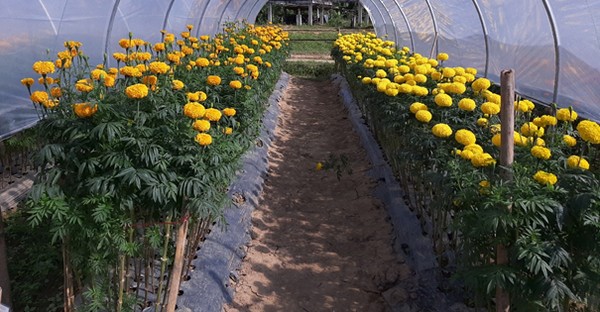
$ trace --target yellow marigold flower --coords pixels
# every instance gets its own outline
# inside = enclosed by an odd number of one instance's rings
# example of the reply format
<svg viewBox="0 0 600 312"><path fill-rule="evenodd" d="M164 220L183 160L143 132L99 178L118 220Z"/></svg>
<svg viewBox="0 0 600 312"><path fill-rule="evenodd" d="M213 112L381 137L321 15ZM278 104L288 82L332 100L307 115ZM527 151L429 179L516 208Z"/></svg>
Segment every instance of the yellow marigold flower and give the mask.
<svg viewBox="0 0 600 312"><path fill-rule="evenodd" d="M42 85L47 84L45 85L50 85L54 83L54 79L51 77L41 77L38 79L38 83Z"/></svg>
<svg viewBox="0 0 600 312"><path fill-rule="evenodd" d="M205 107L201 104L196 102L188 102L188 103L184 105L183 109L184 115L192 119L198 119L204 117L206 111Z"/></svg>
<svg viewBox="0 0 600 312"><path fill-rule="evenodd" d="M187 24L186 27L190 32L194 27L192 24Z"/></svg>
<svg viewBox="0 0 600 312"><path fill-rule="evenodd" d="M446 94L441 94L441 93L437 95L436 95L434 99L435 102L438 106L443 107L448 107L452 106L452 97Z"/></svg>
<svg viewBox="0 0 600 312"><path fill-rule="evenodd" d="M51 96L55 98L60 98L62 95L62 89L59 87L55 87L50 90L50 92Z"/></svg>
<svg viewBox="0 0 600 312"><path fill-rule="evenodd" d="M432 129L432 133L437 137L442 138L446 138L452 135L453 132L449 125L443 123L439 123L439 124L434 125Z"/></svg>
<svg viewBox="0 0 600 312"><path fill-rule="evenodd" d="M570 135L565 134L564 136L563 134L563 141L567 146L572 147L576 145L577 143L577 142L576 138Z"/></svg>
<svg viewBox="0 0 600 312"><path fill-rule="evenodd" d="M208 41L210 38L210 36L208 35L203 35L199 37L202 41Z"/></svg>
<svg viewBox="0 0 600 312"><path fill-rule="evenodd" d="M215 86L219 85L221 82L221 78L219 76L213 75L209 75L206 80L206 82L208 85Z"/></svg>
<svg viewBox="0 0 600 312"><path fill-rule="evenodd" d="M132 40L133 44L138 47L141 46L145 45L146 43L143 39L135 38L133 39Z"/></svg>
<svg viewBox="0 0 600 312"><path fill-rule="evenodd" d="M491 140L492 140L492 144L497 147L500 147L501 145L501 134L499 133L495 133L497 134L494 134Z"/></svg>
<svg viewBox="0 0 600 312"><path fill-rule="evenodd" d="M457 150L456 153L458 155L462 158L466 160L471 160L474 155L476 154L469 150Z"/></svg>
<svg viewBox="0 0 600 312"><path fill-rule="evenodd" d="M42 103L42 104L45 108L50 109L57 107L59 104L59 100L57 99L50 99Z"/></svg>
<svg viewBox="0 0 600 312"><path fill-rule="evenodd" d="M158 80L157 76L153 75L148 75L150 76L144 76L142 79L142 83L150 87L154 87L152 90L156 89L155 88L155 86Z"/></svg>
<svg viewBox="0 0 600 312"><path fill-rule="evenodd" d="M138 78L142 76L144 74L138 69L140 68L129 66L125 66L120 69L120 73L125 76L128 77L134 77Z"/></svg>
<svg viewBox="0 0 600 312"><path fill-rule="evenodd" d="M210 130L211 126L210 121L202 119L197 119L199 120L194 121L193 125L192 125L195 130L201 132L206 132Z"/></svg>
<svg viewBox="0 0 600 312"><path fill-rule="evenodd" d="M579 156L575 155L572 155L567 158L567 166L572 169L576 169L589 170L590 165L589 164L587 160Z"/></svg>
<svg viewBox="0 0 600 312"><path fill-rule="evenodd" d="M545 144L546 144L544 140L538 137L539 138L528 137L527 140L528 140L528 144L531 145L545 146Z"/></svg>
<svg viewBox="0 0 600 312"><path fill-rule="evenodd" d="M212 142L212 136L206 133L199 133L198 135L197 133L195 140L199 145L204 146L210 145Z"/></svg>
<svg viewBox="0 0 600 312"><path fill-rule="evenodd" d="M547 148L542 146L536 145L531 148L531 154L538 159L547 160L551 157L551 150Z"/></svg>
<svg viewBox="0 0 600 312"><path fill-rule="evenodd" d="M155 74L163 74L167 73L170 69L170 66L163 62L154 61L156 62L150 62L149 67L150 71Z"/></svg>
<svg viewBox="0 0 600 312"><path fill-rule="evenodd" d="M230 81L229 86L234 89L238 89L242 88L242 84L241 82L237 80L232 80L234 81Z"/></svg>
<svg viewBox="0 0 600 312"><path fill-rule="evenodd" d="M485 167L496 164L496 160L488 153L481 153L477 154L474 154L472 158L471 159L471 164L475 167Z"/></svg>
<svg viewBox="0 0 600 312"><path fill-rule="evenodd" d="M32 78L23 78L22 80L21 78L21 82L24 86L31 87L34 83L34 79Z"/></svg>
<svg viewBox="0 0 600 312"><path fill-rule="evenodd" d="M183 82L179 80L175 79L172 82L172 89L175 90L180 90L184 88L185 86Z"/></svg>
<svg viewBox="0 0 600 312"><path fill-rule="evenodd" d="M545 185L554 185L557 181L557 176L551 173L546 172L541 170L540 170L532 177L539 183Z"/></svg>
<svg viewBox="0 0 600 312"><path fill-rule="evenodd" d="M410 105L409 110L410 108L411 113L415 114L420 110L428 110L428 107L424 104L420 102L414 102L414 103Z"/></svg>
<svg viewBox="0 0 600 312"><path fill-rule="evenodd" d="M459 101L458 106L461 110L468 111L472 111L476 108L476 104L475 101L469 98L464 98Z"/></svg>
<svg viewBox="0 0 600 312"><path fill-rule="evenodd" d="M442 73L435 71L436 72L432 72L431 75L430 75L433 80L439 81L442 77Z"/></svg>
<svg viewBox="0 0 600 312"><path fill-rule="evenodd" d="M236 115L236 110L233 108L226 108L222 110L223 114L226 116L231 117Z"/></svg>
<svg viewBox="0 0 600 312"><path fill-rule="evenodd" d="M448 60L449 56L447 53L439 53L437 56L437 60L441 61L445 61Z"/></svg>
<svg viewBox="0 0 600 312"><path fill-rule="evenodd" d="M472 89L477 92L484 90L486 90L491 86L491 82L488 79L484 78L477 78L471 85Z"/></svg>
<svg viewBox="0 0 600 312"><path fill-rule="evenodd" d="M214 108L208 108L205 113L204 118L209 119L207 120L215 122L220 120L222 116L222 112Z"/></svg>
<svg viewBox="0 0 600 312"><path fill-rule="evenodd" d="M483 153L483 148L479 145L475 143L471 144L469 144L464 147L463 150L464 151L470 151L474 154Z"/></svg>
<svg viewBox="0 0 600 312"><path fill-rule="evenodd" d="M425 87L417 86L413 86L412 89L411 93L417 96L425 96L429 94L429 89Z"/></svg>
<svg viewBox="0 0 600 312"><path fill-rule="evenodd" d="M80 79L82 80L78 80L75 85L76 89L81 92L91 92L94 88L92 81L89 79Z"/></svg>
<svg viewBox="0 0 600 312"><path fill-rule="evenodd" d="M160 52L165 51L165 44L161 42L162 43L156 43L153 47L153 48L156 52Z"/></svg>
<svg viewBox="0 0 600 312"><path fill-rule="evenodd" d="M476 140L476 137L474 133L469 130L465 129L461 129L455 132L455 140L459 143L466 146L466 145L475 144Z"/></svg>
<svg viewBox="0 0 600 312"><path fill-rule="evenodd" d="M545 127L551 126L555 126L557 124L557 120L556 117L548 115L542 115L540 118L540 124L538 124L538 126Z"/></svg>
<svg viewBox="0 0 600 312"><path fill-rule="evenodd" d="M127 49L134 45L133 44L132 41L128 38L124 38L119 40L119 44L122 48Z"/></svg>
<svg viewBox="0 0 600 312"><path fill-rule="evenodd" d="M569 108L561 108L563 109L558 109L556 113L556 118L561 121L565 121L570 122L574 121L578 118L578 114L573 110Z"/></svg>
<svg viewBox="0 0 600 312"><path fill-rule="evenodd" d="M238 76L239 75L243 74L245 70L243 69L245 68L237 66L233 68L234 74L235 72Z"/></svg>
<svg viewBox="0 0 600 312"><path fill-rule="evenodd" d="M456 74L455 70L452 68L447 67L442 69L442 76L445 78L451 78L455 76Z"/></svg>
<svg viewBox="0 0 600 312"><path fill-rule="evenodd" d="M196 91L198 92L189 92L186 94L188 99L188 101L197 102L202 102L206 100L207 98L207 94L201 91Z"/></svg>
<svg viewBox="0 0 600 312"><path fill-rule="evenodd" d="M319 171L323 169L323 165L324 166L322 162L317 162L315 168L315 170Z"/></svg>
<svg viewBox="0 0 600 312"><path fill-rule="evenodd" d="M77 103L73 105L73 110L76 116L80 118L85 118L93 116L97 111L98 109L98 105L93 105L93 106L89 103Z"/></svg>
<svg viewBox="0 0 600 312"><path fill-rule="evenodd" d="M479 186L483 188L489 188L490 186L490 182L486 180L483 180L479 182Z"/></svg>
<svg viewBox="0 0 600 312"><path fill-rule="evenodd" d="M600 126L597 122L586 120L582 120L577 126L577 130L581 138L585 141L594 144L600 144Z"/></svg>
<svg viewBox="0 0 600 312"><path fill-rule="evenodd" d="M382 69L378 69L375 74L375 76L379 78L383 78L387 77L387 73L386 71Z"/></svg>
<svg viewBox="0 0 600 312"><path fill-rule="evenodd" d="M116 81L114 76L106 76L104 79L104 85L107 87L112 87L114 86Z"/></svg>
<svg viewBox="0 0 600 312"><path fill-rule="evenodd" d="M49 97L48 93L44 91L35 91L31 94L30 98L32 101L33 102L38 104L42 104L47 101L48 101Z"/></svg>
<svg viewBox="0 0 600 312"><path fill-rule="evenodd" d="M523 124L520 129L521 129L521 133L526 136L533 136L537 134L540 128L532 122L528 122L524 124Z"/></svg>
<svg viewBox="0 0 600 312"><path fill-rule="evenodd" d="M91 71L91 78L95 80L100 80L105 78L108 74L104 70L100 69L95 69Z"/></svg>
<svg viewBox="0 0 600 312"><path fill-rule="evenodd" d="M39 61L34 63L32 67L35 72L41 75L45 75L50 74L55 72L55 65L53 62L47 61Z"/></svg>
<svg viewBox="0 0 600 312"><path fill-rule="evenodd" d="M415 118L419 121L423 123L427 123L432 119L432 115L429 111L425 110L420 110L415 113Z"/></svg>
<svg viewBox="0 0 600 312"><path fill-rule="evenodd" d="M197 58L196 61L195 60L197 66L202 67L208 67L210 65L210 61L206 58L202 58L204 57L200 58Z"/></svg>
<svg viewBox="0 0 600 312"><path fill-rule="evenodd" d="M125 91L126 95L130 98L135 99L139 99L143 98L147 96L149 91L147 86L144 84L135 84L126 88Z"/></svg>
<svg viewBox="0 0 600 312"><path fill-rule="evenodd" d="M233 128L229 127L225 127L223 131L224 134L227 135L231 135L233 132Z"/></svg>
<svg viewBox="0 0 600 312"><path fill-rule="evenodd" d="M489 122L487 118L483 118L483 117L477 120L476 124L481 127L485 127L487 126Z"/></svg>
<svg viewBox="0 0 600 312"><path fill-rule="evenodd" d="M482 104L480 108L483 113L486 114L491 115L495 115L499 113L500 111L500 106L494 103L490 102L486 102Z"/></svg>

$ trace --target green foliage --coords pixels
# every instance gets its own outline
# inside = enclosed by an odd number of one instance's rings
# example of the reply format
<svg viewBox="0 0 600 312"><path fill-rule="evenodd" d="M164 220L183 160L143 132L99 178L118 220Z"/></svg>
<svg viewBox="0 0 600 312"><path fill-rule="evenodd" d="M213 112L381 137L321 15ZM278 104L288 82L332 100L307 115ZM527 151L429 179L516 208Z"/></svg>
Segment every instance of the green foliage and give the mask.
<svg viewBox="0 0 600 312"><path fill-rule="evenodd" d="M59 246L51 241L51 224L42 224L33 232L27 221L25 207L21 207L17 212L12 213L6 220L5 228L9 267L9 273L11 280L11 294L13 304L12 308L16 311L57 311L62 310L62 260Z"/></svg>
<svg viewBox="0 0 600 312"><path fill-rule="evenodd" d="M361 77L374 78L377 70L384 70L392 82L395 75L387 66L365 66L365 60L359 61L335 47L331 53L347 79L367 123L376 136L404 189L409 205L421 219L424 229L431 228L431 236L442 268L449 262L443 259L455 258L457 262L445 269L456 270L454 278L463 282L473 295L473 301L479 306L494 309L493 302L497 286L507 290L511 299L511 310L522 311L595 311L599 309L600 279L600 264L597 258L600 246L600 210L598 168L587 171L569 168L566 163L569 155L583 155L597 160L598 150L581 141L574 148L562 143L562 134L578 135L570 122L560 122L555 126L546 127L544 138L546 146L552 148L552 158L548 161L539 160L531 154L531 145L515 146L515 162L509 172L513 178L502 178L507 169L497 165L478 167L459 156L463 147L451 137L443 140L432 135L431 124L444 123L454 130L467 129L475 134L479 145L498 159L499 149L492 144L493 130L488 126L477 126L475 121L483 115L479 110L472 113L463 110L437 107L431 91L441 89L440 82L428 76L428 80L418 85L429 89L429 95L418 96L410 92L390 96L376 90L375 83L361 83ZM414 102L425 102L433 116L429 124L418 121L408 108ZM542 185L532 178L538 170L556 173L559 177L556 184ZM385 59L399 59L408 64L419 56L403 51L390 50ZM463 94L455 95L455 106L458 98L472 98L479 106L488 99L468 88ZM495 264L497 247L504 246L508 251L508 264ZM518 127L535 117L532 112L517 112L515 123ZM501 123L497 115L486 116L490 125ZM366 50L362 56L373 61L379 56ZM436 61L435 70L441 72L444 66Z"/></svg>
<svg viewBox="0 0 600 312"><path fill-rule="evenodd" d="M134 261L154 262L157 254L163 259L158 282L164 289L168 274L166 265L172 263L175 241L166 234L184 218L191 218L192 222L221 220L227 189L236 172L240 158L251 145L259 130L266 100L280 73L280 64L286 57L286 42L278 43L284 34L256 33L247 25L227 24L223 34L192 50L190 55L183 58L181 67L170 59L182 46L167 42L165 52L155 51L152 60L169 64L172 74L155 73L156 85L149 84L149 94L141 98L130 98L124 88L144 82L148 77L119 77L114 87L105 86L101 77L98 81L90 80L95 88L89 92L80 92L74 87L78 80L94 76L85 56L78 47L70 69L63 68L56 74L61 78L62 102L55 108L44 108L44 118L38 126L40 138L46 143L35 156L36 165L40 170L28 200L29 223L36 228L47 227L51 242L65 248L77 283L75 291L84 292L84 302L79 308L85 311L120 309L130 311L139 299L131 290L119 291L121 276L131 275L123 271ZM204 91L208 98L202 103L220 114L227 108L234 108L236 112L211 121L211 128L206 132L212 137L212 144L204 146L193 141L198 133L192 126L194 120L187 117L184 107L189 100L187 94ZM231 43L236 41L238 46L254 47L253 52L247 52L257 71L247 68L247 77L234 74L231 58L238 55ZM219 55L224 66L214 62L210 68L184 66L202 57L207 59L222 42L229 47ZM90 103L98 109L88 116L80 115L72 103ZM132 55L146 51L150 45L127 47L124 54ZM149 66L148 62L132 58L120 66ZM218 75L223 84L208 85L208 75ZM234 80L240 80L247 88L235 89L227 85ZM186 87L179 90L172 88L174 78L183 81ZM183 40L188 48L194 45L191 38ZM263 37L274 39L259 44ZM261 51L266 46L274 52ZM131 37L123 42L134 42Z"/></svg>
<svg viewBox="0 0 600 312"><path fill-rule="evenodd" d="M283 66L283 70L291 75L308 78L315 78L321 80L329 79L333 73L336 73L334 64L318 62L302 61L303 62L293 61L286 61Z"/></svg>

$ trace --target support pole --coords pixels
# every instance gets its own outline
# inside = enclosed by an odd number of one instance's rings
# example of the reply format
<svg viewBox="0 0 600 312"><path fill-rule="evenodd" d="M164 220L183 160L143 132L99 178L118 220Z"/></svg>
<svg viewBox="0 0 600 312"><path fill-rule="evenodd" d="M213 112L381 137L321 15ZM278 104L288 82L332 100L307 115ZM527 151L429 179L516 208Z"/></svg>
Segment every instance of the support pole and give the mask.
<svg viewBox="0 0 600 312"><path fill-rule="evenodd" d="M313 4L311 4L313 3L309 4L308 9L308 24L312 26L313 24Z"/></svg>
<svg viewBox="0 0 600 312"><path fill-rule="evenodd" d="M175 310L183 269L185 248L189 222L187 216L178 228L176 246L175 256L172 269L170 278L168 296L167 307L166 312L174 312Z"/></svg>
<svg viewBox="0 0 600 312"><path fill-rule="evenodd" d="M301 10L302 9L298 8L296 18L297 22L297 26L301 26L302 24L302 17Z"/></svg>
<svg viewBox="0 0 600 312"><path fill-rule="evenodd" d="M324 7L321 7L320 22L321 25L325 24L324 23L324 17L325 11Z"/></svg>
<svg viewBox="0 0 600 312"><path fill-rule="evenodd" d="M512 181L513 175L511 169L514 157L514 101L515 95L514 91L515 87L514 69L502 70L500 78L501 80L501 129L500 172L502 180L507 181ZM509 294L502 287L496 286L496 312L510 312L510 301ZM500 266L509 264L509 260L507 247L502 244L498 244L496 248L496 265ZM509 213L513 209L509 205L507 208Z"/></svg>
<svg viewBox="0 0 600 312"><path fill-rule="evenodd" d="M271 2L269 2L268 11L268 22L271 23L273 22L273 6Z"/></svg>
<svg viewBox="0 0 600 312"><path fill-rule="evenodd" d="M8 306L11 306L10 281L8 269L8 261L7 248L5 240L4 220L3 219L2 213L0 210L0 302ZM4 296L2 296L2 290L4 290Z"/></svg>
<svg viewBox="0 0 600 312"><path fill-rule="evenodd" d="M363 26L363 9L362 4L359 3L358 10L358 26L361 27Z"/></svg>

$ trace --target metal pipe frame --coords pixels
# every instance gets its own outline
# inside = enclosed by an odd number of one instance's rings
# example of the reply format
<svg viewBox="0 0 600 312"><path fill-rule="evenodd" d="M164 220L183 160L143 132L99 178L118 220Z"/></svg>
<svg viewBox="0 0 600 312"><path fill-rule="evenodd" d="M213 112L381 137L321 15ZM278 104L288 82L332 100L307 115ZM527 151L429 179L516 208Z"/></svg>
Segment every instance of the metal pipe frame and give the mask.
<svg viewBox="0 0 600 312"><path fill-rule="evenodd" d="M407 26L407 27L409 34L411 45L411 51L413 51L414 53L415 47L413 34L412 27L401 5L398 2L398 4L400 11L401 14Z"/></svg>
<svg viewBox="0 0 600 312"><path fill-rule="evenodd" d="M484 17L483 17L481 9L477 1L478 0L472 0L480 20L481 25L484 36L485 50L485 60L484 77L488 77L489 59L489 35Z"/></svg>
<svg viewBox="0 0 600 312"><path fill-rule="evenodd" d="M559 34L557 28L556 21L552 9L547 0L542 0L547 14L550 25L552 30L553 38L555 53L555 76L553 92L553 103L557 102L559 82L560 72L560 49L559 51L560 43L560 39Z"/></svg>
<svg viewBox="0 0 600 312"><path fill-rule="evenodd" d="M104 55L108 55L108 50L109 42L113 27L114 22L118 9L120 2L120 0L115 0L107 28L104 46Z"/></svg>
<svg viewBox="0 0 600 312"><path fill-rule="evenodd" d="M434 40L430 54L430 58L433 58L434 49L437 56L438 50L438 29L437 20L434 12L430 2L429 0L425 0L432 18L432 20L434 31Z"/></svg>

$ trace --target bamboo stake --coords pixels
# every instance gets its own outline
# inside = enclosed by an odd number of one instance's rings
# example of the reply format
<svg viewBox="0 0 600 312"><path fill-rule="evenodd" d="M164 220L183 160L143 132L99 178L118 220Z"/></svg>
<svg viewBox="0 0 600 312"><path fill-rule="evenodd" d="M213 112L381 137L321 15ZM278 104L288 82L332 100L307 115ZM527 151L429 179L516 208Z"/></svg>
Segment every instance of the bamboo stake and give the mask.
<svg viewBox="0 0 600 312"><path fill-rule="evenodd" d="M511 169L514 157L514 86L515 88L514 71L511 69L501 71L501 139L500 162L501 178L505 181L511 181L513 177ZM496 288L496 312L506 312L510 311L510 298L505 289L498 286ZM508 252L506 246L502 244L498 244L496 250L496 265L502 266L509 263ZM509 206L507 207L509 214L513 207Z"/></svg>
<svg viewBox="0 0 600 312"><path fill-rule="evenodd" d="M68 249L68 244L69 242L68 237L64 240L62 248L63 258L64 280L64 312L70 312L74 311L74 295L72 269L71 270L70 259Z"/></svg>
<svg viewBox="0 0 600 312"><path fill-rule="evenodd" d="M188 226L189 222L187 217L185 217L178 230L177 235L176 248L174 261L169 283L170 287L168 294L167 303L167 312L174 312L177 300L183 267L186 238L188 230Z"/></svg>
<svg viewBox="0 0 600 312"><path fill-rule="evenodd" d="M11 307L10 285L10 281L8 269L8 259L5 238L4 222L1 210L0 213L0 302L5 304ZM4 296L2 296L2 289L3 293Z"/></svg>
<svg viewBox="0 0 600 312"><path fill-rule="evenodd" d="M124 292L125 282L125 258L126 258L124 254L120 254L119 257L118 277L119 281L118 296L118 298L116 306L116 312L121 312L122 308Z"/></svg>
<svg viewBox="0 0 600 312"><path fill-rule="evenodd" d="M171 215L168 215L166 219L166 230L161 258L161 266L157 292L155 306L155 311L162 311L161 300L162 302L162 295L164 276L166 269L168 258L168 247L170 239L171 224Z"/></svg>

